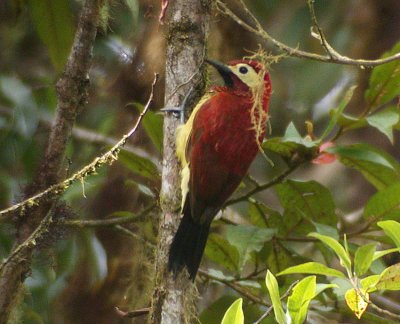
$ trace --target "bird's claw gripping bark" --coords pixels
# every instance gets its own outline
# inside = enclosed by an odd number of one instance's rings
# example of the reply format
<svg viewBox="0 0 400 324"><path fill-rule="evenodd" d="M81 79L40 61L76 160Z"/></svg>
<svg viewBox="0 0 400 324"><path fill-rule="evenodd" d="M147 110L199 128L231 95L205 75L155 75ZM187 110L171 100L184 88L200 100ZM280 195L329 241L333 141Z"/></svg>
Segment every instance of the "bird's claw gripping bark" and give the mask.
<svg viewBox="0 0 400 324"><path fill-rule="evenodd" d="M181 105L176 107L165 107L159 110L162 112L171 112L175 115L180 118L181 123L184 123L185 121L185 113L187 106L188 101L194 91L194 89L192 86L185 96L183 100Z"/></svg>

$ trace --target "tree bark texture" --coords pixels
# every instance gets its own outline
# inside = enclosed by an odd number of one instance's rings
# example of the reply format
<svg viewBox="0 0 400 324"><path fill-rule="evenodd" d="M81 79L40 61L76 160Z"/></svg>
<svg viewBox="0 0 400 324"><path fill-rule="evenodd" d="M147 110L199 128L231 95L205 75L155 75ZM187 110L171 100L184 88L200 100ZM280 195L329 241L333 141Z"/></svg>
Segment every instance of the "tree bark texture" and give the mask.
<svg viewBox="0 0 400 324"><path fill-rule="evenodd" d="M156 257L154 289L153 293L151 323L169 323L174 324L190 322L194 314L194 301L196 297L195 288L186 274L181 275L175 280L167 270L169 248L180 221L180 207L181 203L180 184L180 168L175 151L175 131L180 122L177 118L170 113L166 113L164 121L163 167L160 200L162 212L159 228L159 240ZM208 25L209 9L209 1L193 0L175 0L170 1L165 22L167 26L166 37L167 36L165 90L165 107L179 106L188 92L193 88L198 98L204 92L205 84L205 75L204 59L206 52L206 41Z"/></svg>
<svg viewBox="0 0 400 324"><path fill-rule="evenodd" d="M69 140L76 117L87 101L89 80L88 75L91 62L93 45L96 35L100 9L103 0L86 0L82 9L77 30L72 48L63 74L57 83L57 100L56 116L50 134L44 158L34 182L26 189L25 196L27 197L63 179L62 168L64 161L66 147ZM30 270L32 255L38 244L42 243L48 246L53 239L50 234L53 229L45 228L41 242L25 242L56 203L54 199L49 201L44 200L37 206L33 206L22 211L17 217L17 237L16 244L13 250L14 256L4 267L0 275L0 324L7 323L14 308L17 304L22 285ZM14 252L19 247L18 253Z"/></svg>

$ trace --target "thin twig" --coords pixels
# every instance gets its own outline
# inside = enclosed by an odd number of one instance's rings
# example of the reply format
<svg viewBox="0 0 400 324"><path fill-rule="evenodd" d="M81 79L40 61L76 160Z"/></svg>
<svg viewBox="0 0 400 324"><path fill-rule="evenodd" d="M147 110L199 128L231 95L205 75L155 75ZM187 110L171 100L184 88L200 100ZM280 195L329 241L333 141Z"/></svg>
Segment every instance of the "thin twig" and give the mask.
<svg viewBox="0 0 400 324"><path fill-rule="evenodd" d="M96 172L98 168L106 164L110 165L117 160L120 149L126 142L137 130L143 118L153 101L154 89L155 85L158 80L158 74L155 75L152 85L150 96L142 112L139 116L133 128L125 135L108 151L100 156L95 158L92 162L85 166L73 175L65 180L49 187L43 191L36 194L6 209L0 211L0 217L4 217L5 215L16 211L20 209L28 208L39 203L40 200L50 195L58 196L62 194L70 185L78 180L84 179L88 176Z"/></svg>
<svg viewBox="0 0 400 324"><path fill-rule="evenodd" d="M259 23L254 27L245 22L229 9L229 7L223 2L219 0L216 0L217 8L220 12L234 20L234 21L245 29L271 43L281 51L290 56L304 58L322 62L346 65L352 65L362 67L371 67L380 65L400 59L400 53L396 53L396 54L385 58L373 60L357 59L353 59L342 55L335 51L333 48L329 47L331 52L336 54L334 56L328 55L322 55L293 48L273 38L268 32L263 29L258 27ZM244 12L248 13L252 20L257 20L244 5ZM241 1L243 6L243 2Z"/></svg>
<svg viewBox="0 0 400 324"><path fill-rule="evenodd" d="M312 36L316 38L320 41L321 45L329 56L333 59L338 59L341 55L334 50L333 48L328 42L318 22L315 12L314 5L314 1L316 0L307 0L307 2L309 9L313 26L317 31L317 35L312 29Z"/></svg>
<svg viewBox="0 0 400 324"><path fill-rule="evenodd" d="M147 307L145 308L139 309L132 311L122 311L119 307L115 307L115 309L118 315L125 318L133 318L149 314L151 307Z"/></svg>
<svg viewBox="0 0 400 324"><path fill-rule="evenodd" d="M116 217L107 219L97 219L89 220L75 219L59 220L58 224L82 228L87 227L99 227L119 225L129 223L133 221L137 221L141 219L145 216L157 206L156 202L152 204L145 208L138 214L134 214L127 216Z"/></svg>
<svg viewBox="0 0 400 324"><path fill-rule="evenodd" d="M290 293L294 287L299 281L300 280L297 280L293 282L286 291L280 298L281 301L287 297ZM273 309L273 308L272 304L261 317L256 321L252 324L257 324L261 323L261 321L267 317Z"/></svg>
<svg viewBox="0 0 400 324"><path fill-rule="evenodd" d="M113 137L98 133L90 129L83 127L75 125L72 130L72 136L77 139L88 143L112 146L120 139ZM149 153L145 150L139 147L134 146L127 143L120 149L150 160L159 168L159 158ZM48 128L52 127L52 117L48 114L39 114L39 119L41 123ZM0 105L0 114L12 117L15 112L12 108Z"/></svg>
<svg viewBox="0 0 400 324"><path fill-rule="evenodd" d="M42 219L39 225L31 234L27 239L16 247L10 254L0 265L0 272L1 274L5 266L13 261L21 252L30 248L33 249L37 245L39 240L44 232L47 232L49 224L53 223L52 214L53 216L54 205L49 211L46 216Z"/></svg>
<svg viewBox="0 0 400 324"><path fill-rule="evenodd" d="M152 243L145 239L140 235L120 225L115 225L113 228L118 231L125 235L126 235L136 240L138 240L144 243L149 248L153 251L156 246L156 244Z"/></svg>
<svg viewBox="0 0 400 324"><path fill-rule="evenodd" d="M285 178L297 169L301 164L299 163L300 164L295 164L290 167L285 171L279 175L269 182L262 185L257 186L243 195L239 197L232 199L228 200L224 205L224 207L240 202L248 200L250 197L254 195L254 194L267 189L273 186L278 183L282 182Z"/></svg>
<svg viewBox="0 0 400 324"><path fill-rule="evenodd" d="M251 292L240 285L233 282L229 280L225 280L216 276L212 275L206 271L199 269L198 273L202 276L222 283L236 291L248 299L252 301L257 304L263 305L268 307L271 305L267 303L263 300L263 299L251 293Z"/></svg>

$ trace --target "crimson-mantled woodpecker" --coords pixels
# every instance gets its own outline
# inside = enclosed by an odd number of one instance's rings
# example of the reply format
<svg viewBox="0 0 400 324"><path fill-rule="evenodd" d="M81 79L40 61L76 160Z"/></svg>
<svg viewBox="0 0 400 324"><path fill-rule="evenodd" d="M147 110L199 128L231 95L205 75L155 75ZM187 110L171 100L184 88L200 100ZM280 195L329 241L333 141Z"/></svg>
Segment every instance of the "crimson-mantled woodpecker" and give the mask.
<svg viewBox="0 0 400 324"><path fill-rule="evenodd" d="M207 239L211 222L225 202L238 186L245 175L251 163L255 158L265 134L269 101L271 93L271 81L268 73L259 62L252 60L241 60L231 61L226 65L207 59L208 63L215 67L224 80L225 86L215 86L210 89L199 102L186 123L177 129L177 154L182 166L181 176L182 204L182 211L183 217L170 248L168 269L176 275L186 267L192 280L194 280L199 267Z"/></svg>

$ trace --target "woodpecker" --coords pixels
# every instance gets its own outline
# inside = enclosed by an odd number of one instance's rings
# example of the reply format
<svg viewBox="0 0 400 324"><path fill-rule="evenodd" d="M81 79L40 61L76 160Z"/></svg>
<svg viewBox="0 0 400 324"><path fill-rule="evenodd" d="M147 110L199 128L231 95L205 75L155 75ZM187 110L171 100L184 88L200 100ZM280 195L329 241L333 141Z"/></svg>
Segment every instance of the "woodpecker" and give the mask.
<svg viewBox="0 0 400 324"><path fill-rule="evenodd" d="M269 74L261 63L253 60L239 60L231 61L227 65L211 60L205 60L216 69L224 80L224 86L212 86L208 92L200 99L186 123L177 128L176 142L177 154L181 164L182 218L180 224L171 244L169 254L168 269L176 276L186 267L191 280L194 280L203 255L211 223L225 202L236 189L247 172L250 165L258 153L260 145L265 135L268 113L268 107L272 88Z"/></svg>

